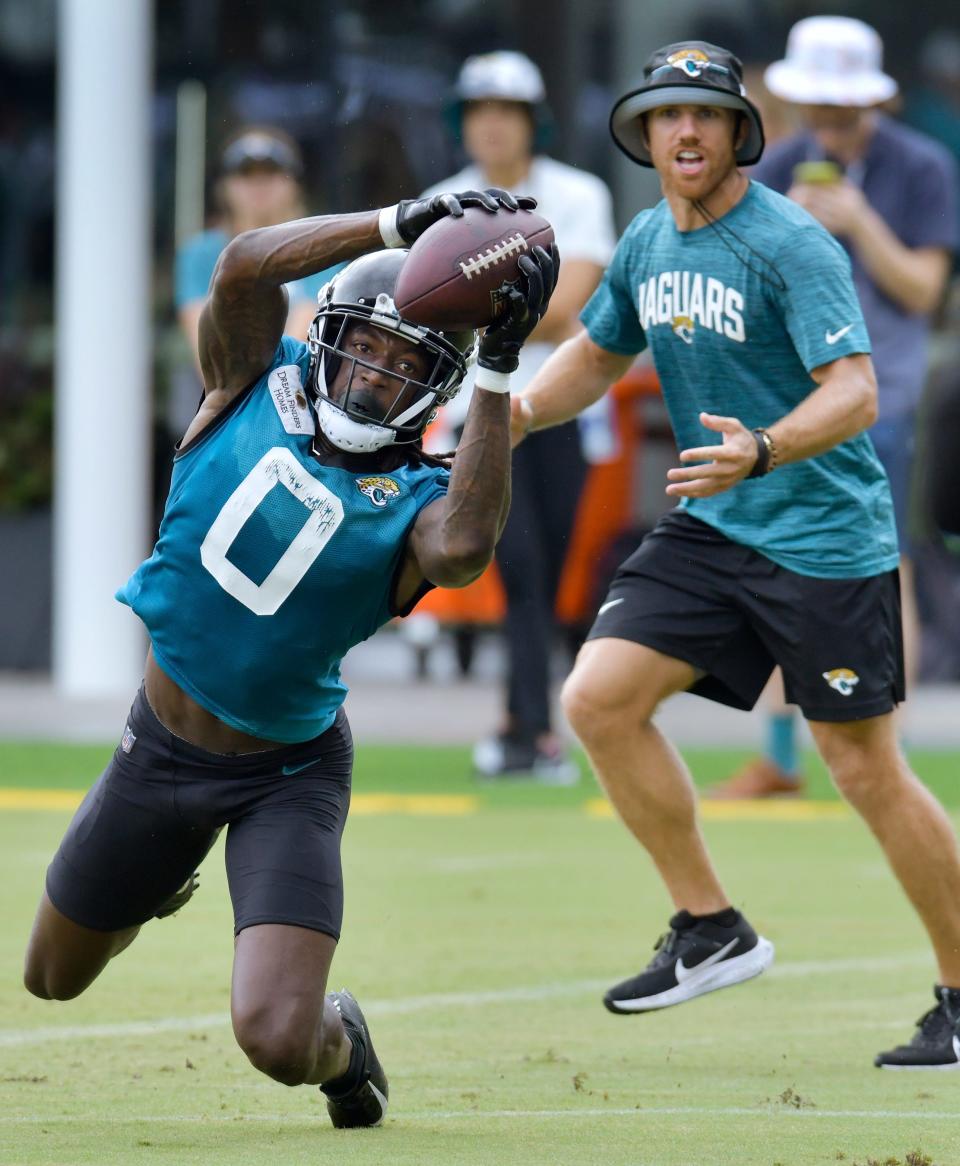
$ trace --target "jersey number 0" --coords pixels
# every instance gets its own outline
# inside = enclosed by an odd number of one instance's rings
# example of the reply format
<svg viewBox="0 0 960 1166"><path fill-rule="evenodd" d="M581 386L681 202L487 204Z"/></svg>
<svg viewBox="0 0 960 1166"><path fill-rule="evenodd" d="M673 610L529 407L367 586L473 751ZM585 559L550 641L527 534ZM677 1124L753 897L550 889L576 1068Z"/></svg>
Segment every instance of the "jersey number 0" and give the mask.
<svg viewBox="0 0 960 1166"><path fill-rule="evenodd" d="M221 509L201 545L201 563L227 593L257 615L273 615L291 594L329 541L344 517L343 506L339 498L307 472L287 448L275 447L267 452L239 484ZM271 491L278 486L285 487L306 509L307 515L301 528L265 579L259 585L226 558L227 553L243 527Z"/></svg>

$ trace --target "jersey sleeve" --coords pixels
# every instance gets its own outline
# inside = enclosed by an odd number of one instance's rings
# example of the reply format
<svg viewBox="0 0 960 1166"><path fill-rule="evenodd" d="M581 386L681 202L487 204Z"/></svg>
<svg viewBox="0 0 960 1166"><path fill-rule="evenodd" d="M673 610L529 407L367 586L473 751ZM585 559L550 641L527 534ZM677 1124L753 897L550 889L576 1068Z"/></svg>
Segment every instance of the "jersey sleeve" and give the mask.
<svg viewBox="0 0 960 1166"><path fill-rule="evenodd" d="M850 262L843 248L819 225L812 223L791 232L787 243L778 250L774 266L781 277L775 289L786 327L807 372L845 356L871 352L870 341L852 278Z"/></svg>
<svg viewBox="0 0 960 1166"><path fill-rule="evenodd" d="M440 467L428 467L425 472L420 474L415 481L414 489L418 514L428 505L448 492L450 476L449 471Z"/></svg>
<svg viewBox="0 0 960 1166"><path fill-rule="evenodd" d="M593 342L605 350L622 355L635 355L647 347L646 335L639 321L638 300L629 272L629 244L622 239L600 284L581 312L580 318Z"/></svg>

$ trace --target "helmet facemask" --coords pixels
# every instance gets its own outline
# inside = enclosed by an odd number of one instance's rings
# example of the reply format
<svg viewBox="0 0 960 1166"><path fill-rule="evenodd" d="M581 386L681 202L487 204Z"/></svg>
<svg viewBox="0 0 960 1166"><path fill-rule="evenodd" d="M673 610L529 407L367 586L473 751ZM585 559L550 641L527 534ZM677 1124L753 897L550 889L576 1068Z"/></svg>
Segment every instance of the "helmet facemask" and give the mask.
<svg viewBox="0 0 960 1166"><path fill-rule="evenodd" d="M332 444L351 452L369 453L392 444L417 443L438 409L458 393L475 345L473 333L444 334L401 318L391 295L406 252L380 252L355 261L321 290L319 311L311 325L308 342L312 357L310 381L321 429ZM406 375L384 368L358 350L358 340L377 341L373 331L378 329L411 344L424 359L424 373ZM378 389L374 393L364 379L366 369Z"/></svg>

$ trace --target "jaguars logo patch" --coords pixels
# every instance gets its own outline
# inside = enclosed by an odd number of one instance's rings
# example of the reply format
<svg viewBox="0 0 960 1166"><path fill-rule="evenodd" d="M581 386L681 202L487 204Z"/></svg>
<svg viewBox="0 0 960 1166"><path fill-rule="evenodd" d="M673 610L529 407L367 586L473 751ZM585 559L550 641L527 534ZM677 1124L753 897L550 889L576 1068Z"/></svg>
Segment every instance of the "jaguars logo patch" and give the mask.
<svg viewBox="0 0 960 1166"><path fill-rule="evenodd" d="M356 480L357 487L362 494L369 498L373 505L379 508L385 507L390 500L400 496L400 486L393 478L379 476L361 478Z"/></svg>
<svg viewBox="0 0 960 1166"><path fill-rule="evenodd" d="M668 63L692 78L699 78L705 67L710 64L709 57L701 50L690 48L686 48L670 55L667 59Z"/></svg>
<svg viewBox="0 0 960 1166"><path fill-rule="evenodd" d="M693 342L695 327L693 320L687 316L678 315L673 317L671 321L671 327L674 334L690 346Z"/></svg>
<svg viewBox="0 0 960 1166"><path fill-rule="evenodd" d="M860 679L856 673L847 668L835 668L821 674L826 681L828 685L843 696L848 696L852 694Z"/></svg>

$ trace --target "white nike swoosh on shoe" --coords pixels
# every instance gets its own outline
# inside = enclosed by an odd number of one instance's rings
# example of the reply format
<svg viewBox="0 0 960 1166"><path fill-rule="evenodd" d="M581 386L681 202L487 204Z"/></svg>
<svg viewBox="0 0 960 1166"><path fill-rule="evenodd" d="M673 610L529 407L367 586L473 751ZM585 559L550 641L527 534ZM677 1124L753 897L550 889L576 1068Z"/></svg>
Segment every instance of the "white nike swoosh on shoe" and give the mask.
<svg viewBox="0 0 960 1166"><path fill-rule="evenodd" d="M683 982L707 968L721 961L739 942L740 938L736 937L726 945L699 963L689 968L684 964L682 957L677 960L675 966L675 974L678 984Z"/></svg>
<svg viewBox="0 0 960 1166"><path fill-rule="evenodd" d="M611 600L603 604L598 610L597 615L598 617L611 608L623 602L623 597L617 599Z"/></svg>
<svg viewBox="0 0 960 1166"><path fill-rule="evenodd" d="M825 334L825 340L828 345L832 345L849 332L854 326L853 322L835 332L827 330Z"/></svg>
<svg viewBox="0 0 960 1166"><path fill-rule="evenodd" d="M379 1125L383 1120L386 1114L388 1106L388 1100L383 1094L372 1082L368 1080L367 1084L377 1099L381 1106L381 1116L379 1120L376 1124Z"/></svg>

